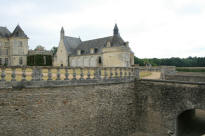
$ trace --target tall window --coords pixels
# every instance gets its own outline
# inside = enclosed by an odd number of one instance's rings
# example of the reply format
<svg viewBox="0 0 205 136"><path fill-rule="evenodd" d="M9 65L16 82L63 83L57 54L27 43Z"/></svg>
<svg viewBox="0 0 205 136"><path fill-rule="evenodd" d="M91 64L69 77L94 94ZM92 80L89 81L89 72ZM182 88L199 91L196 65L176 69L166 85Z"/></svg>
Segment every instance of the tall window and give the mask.
<svg viewBox="0 0 205 136"><path fill-rule="evenodd" d="M23 42L21 41L19 41L18 44L19 47L22 47L23 46Z"/></svg>
<svg viewBox="0 0 205 136"><path fill-rule="evenodd" d="M100 56L98 59L98 63L101 64L102 64L102 60Z"/></svg>
<svg viewBox="0 0 205 136"><path fill-rule="evenodd" d="M23 63L23 58L21 57L19 57L19 64L22 65Z"/></svg>
<svg viewBox="0 0 205 136"><path fill-rule="evenodd" d="M2 65L2 58L0 58L0 65Z"/></svg>
<svg viewBox="0 0 205 136"><path fill-rule="evenodd" d="M7 67L8 63L8 58L5 58L5 64Z"/></svg>
<svg viewBox="0 0 205 136"><path fill-rule="evenodd" d="M8 55L8 49L6 49L6 55Z"/></svg>

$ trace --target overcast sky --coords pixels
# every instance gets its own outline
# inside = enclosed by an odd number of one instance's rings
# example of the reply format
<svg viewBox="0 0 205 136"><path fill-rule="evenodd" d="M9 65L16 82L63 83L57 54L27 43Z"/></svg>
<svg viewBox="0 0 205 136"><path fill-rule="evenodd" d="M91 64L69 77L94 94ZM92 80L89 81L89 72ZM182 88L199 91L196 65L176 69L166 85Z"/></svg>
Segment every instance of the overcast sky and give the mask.
<svg viewBox="0 0 205 136"><path fill-rule="evenodd" d="M174 57L205 56L205 0L0 0L0 26L6 26L11 32L15 28L17 24L20 24L24 31L29 37L29 46L31 50L38 45L42 45L49 49L54 46L58 46L60 35L60 30L63 25L66 35L69 36L80 37L83 41L86 40L109 36L113 34L113 28L115 23L117 23L119 28L120 34L125 41L129 41L131 49L132 49L137 57L144 58L151 58L156 57L161 58Z"/></svg>

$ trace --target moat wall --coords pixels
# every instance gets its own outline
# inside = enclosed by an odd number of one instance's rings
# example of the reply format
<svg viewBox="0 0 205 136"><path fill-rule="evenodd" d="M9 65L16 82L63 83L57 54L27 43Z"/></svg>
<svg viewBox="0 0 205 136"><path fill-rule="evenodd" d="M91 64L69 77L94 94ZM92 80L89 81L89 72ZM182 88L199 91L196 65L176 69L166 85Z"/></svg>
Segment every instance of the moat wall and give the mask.
<svg viewBox="0 0 205 136"><path fill-rule="evenodd" d="M9 136L13 135L18 136L127 136L131 134L135 131L136 119L136 104L134 83L124 83L120 84L79 86L44 88L40 88L8 89L0 89L0 136Z"/></svg>
<svg viewBox="0 0 205 136"><path fill-rule="evenodd" d="M45 88L41 87L37 88L22 88L0 89L0 136L53 136L118 136L166 136L170 133L177 133L177 119L179 115L188 110L197 109L205 110L205 83L194 83L174 81L150 80L136 80L138 81L127 83L113 83L86 85L79 85L63 87L55 87Z"/></svg>
<svg viewBox="0 0 205 136"><path fill-rule="evenodd" d="M141 136L167 136L169 132L176 134L177 130L177 117L185 111L195 109L200 109L205 110L205 84L201 83L193 83L173 81L164 81L144 80L140 80L136 82L135 90L136 90L136 132L141 132L146 135ZM137 134L133 136L138 136Z"/></svg>

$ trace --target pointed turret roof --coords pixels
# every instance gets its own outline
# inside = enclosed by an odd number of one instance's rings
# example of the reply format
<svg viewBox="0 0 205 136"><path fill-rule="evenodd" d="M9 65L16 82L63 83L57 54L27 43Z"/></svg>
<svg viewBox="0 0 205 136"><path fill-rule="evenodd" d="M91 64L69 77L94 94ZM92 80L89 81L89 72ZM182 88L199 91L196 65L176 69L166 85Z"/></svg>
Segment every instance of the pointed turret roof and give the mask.
<svg viewBox="0 0 205 136"><path fill-rule="evenodd" d="M16 37L25 38L29 38L27 36L19 25L18 24L11 35L11 37Z"/></svg>
<svg viewBox="0 0 205 136"><path fill-rule="evenodd" d="M113 31L113 35L119 35L119 30L117 24L115 24Z"/></svg>
<svg viewBox="0 0 205 136"><path fill-rule="evenodd" d="M61 34L63 32L64 34L64 29L62 25L61 30Z"/></svg>

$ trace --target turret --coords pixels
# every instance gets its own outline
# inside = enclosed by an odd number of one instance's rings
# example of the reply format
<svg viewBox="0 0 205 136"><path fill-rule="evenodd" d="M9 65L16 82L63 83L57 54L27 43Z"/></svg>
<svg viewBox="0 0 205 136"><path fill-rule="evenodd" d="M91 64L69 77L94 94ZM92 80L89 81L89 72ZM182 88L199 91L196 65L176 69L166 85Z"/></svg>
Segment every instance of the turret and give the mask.
<svg viewBox="0 0 205 136"><path fill-rule="evenodd" d="M64 39L64 28L62 26L60 34L60 39Z"/></svg>
<svg viewBox="0 0 205 136"><path fill-rule="evenodd" d="M119 35L119 30L117 24L115 24L113 31L113 35Z"/></svg>

